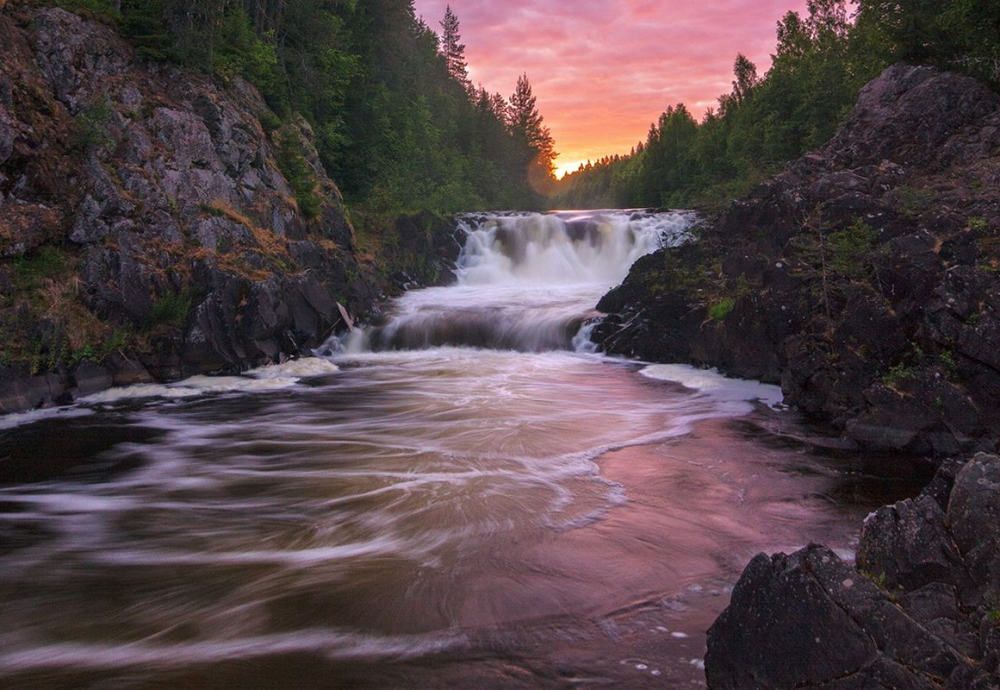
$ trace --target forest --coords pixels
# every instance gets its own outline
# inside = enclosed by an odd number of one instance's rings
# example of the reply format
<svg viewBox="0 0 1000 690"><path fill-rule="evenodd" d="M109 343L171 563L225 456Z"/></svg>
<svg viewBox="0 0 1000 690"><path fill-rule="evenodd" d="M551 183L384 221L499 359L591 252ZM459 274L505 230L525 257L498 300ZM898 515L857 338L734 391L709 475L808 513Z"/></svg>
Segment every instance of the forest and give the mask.
<svg viewBox="0 0 1000 690"><path fill-rule="evenodd" d="M417 16L410 0L57 0L54 4L113 22L147 60L178 62L226 81L241 76L260 88L273 112L263 122L274 129L298 114L312 125L323 164L353 207L384 212L605 207L713 207L747 191L791 160L828 140L850 111L860 88L894 60L928 63L973 74L995 84L1000 82L1000 6L992 0L958 0L953 2L866 0L809 0L804 16L790 11L778 21L772 65L764 75L742 54L735 56L732 89L699 119L682 103L668 107L631 152L591 162L557 182L554 177L555 142L538 109L527 75L521 77L508 97L470 83L458 18L450 7L436 29Z"/></svg>
<svg viewBox="0 0 1000 690"><path fill-rule="evenodd" d="M509 98L473 85L468 76L458 17L449 8L437 31L417 16L410 0L58 0L53 4L115 24L146 60L175 62L225 81L243 77L260 89L272 111L262 120L266 128L274 129L293 116L302 115L313 128L322 163L352 206L371 211L403 212L427 209L441 212L495 208L542 209L553 183L553 140L540 115L527 75L521 76Z"/></svg>
<svg viewBox="0 0 1000 690"><path fill-rule="evenodd" d="M650 127L646 140L637 144L630 153L593 161L561 179L553 202L561 208L615 207L715 207L744 193L779 170L783 164L824 143L848 115L861 87L894 61L926 63L970 73L995 85L1000 84L1000 5L992 0L959 0L944 3L925 0L859 0L852 12L844 0L809 0L805 17L790 11L777 23L777 43L770 68L762 77L753 63L741 54L735 58L732 91L719 97L717 108L708 110L699 121L683 103L668 107Z"/></svg>

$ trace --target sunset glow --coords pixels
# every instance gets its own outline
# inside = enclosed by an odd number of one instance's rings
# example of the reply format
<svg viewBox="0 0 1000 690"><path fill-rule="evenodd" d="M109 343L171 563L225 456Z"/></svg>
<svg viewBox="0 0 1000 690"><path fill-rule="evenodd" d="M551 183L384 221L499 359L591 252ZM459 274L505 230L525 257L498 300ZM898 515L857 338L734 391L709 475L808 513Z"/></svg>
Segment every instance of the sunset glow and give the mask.
<svg viewBox="0 0 1000 690"><path fill-rule="evenodd" d="M558 174L576 169L580 164L609 155L626 153L639 141L645 139L649 126L667 106L683 101L698 118L709 107L714 107L718 96L731 90L732 64L739 51L755 62L761 74L767 69L775 43L775 24L787 10L804 11L806 0L718 0L708 5L682 0L579 0L569 3L553 0L510 0L505 3L487 3L480 0L414 0L417 11L435 31L448 3L459 18L471 80L490 91L509 96L520 73L528 73L540 110L556 141Z"/></svg>

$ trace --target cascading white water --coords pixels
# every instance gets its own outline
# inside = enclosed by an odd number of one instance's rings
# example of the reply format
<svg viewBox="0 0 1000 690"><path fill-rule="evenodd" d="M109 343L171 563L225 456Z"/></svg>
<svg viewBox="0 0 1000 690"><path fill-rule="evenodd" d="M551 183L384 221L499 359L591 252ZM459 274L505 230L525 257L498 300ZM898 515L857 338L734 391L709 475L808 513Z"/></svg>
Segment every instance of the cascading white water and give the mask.
<svg viewBox="0 0 1000 690"><path fill-rule="evenodd" d="M593 308L604 292L624 280L631 265L640 257L662 246L676 246L692 239L689 230L696 217L690 212L657 213L618 211L591 211L544 214L504 214L468 215L459 220L467 239L458 261L457 285L408 293L395 303L394 311L383 325L353 334L342 344L347 351L418 349L447 345L528 351L568 349L587 350L591 344L582 329L597 315Z"/></svg>

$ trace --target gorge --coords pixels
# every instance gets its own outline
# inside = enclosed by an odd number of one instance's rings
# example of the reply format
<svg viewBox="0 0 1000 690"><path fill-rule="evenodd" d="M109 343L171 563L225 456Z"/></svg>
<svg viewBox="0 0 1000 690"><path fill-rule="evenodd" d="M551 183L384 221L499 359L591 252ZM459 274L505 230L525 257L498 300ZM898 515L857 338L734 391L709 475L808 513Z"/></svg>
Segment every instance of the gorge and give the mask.
<svg viewBox="0 0 1000 690"><path fill-rule="evenodd" d="M289 687L573 687L596 683L625 687L798 688L996 688L1000 656L1000 506L998 316L1000 97L982 81L925 65L895 64L869 84L835 137L714 215L646 210L382 215L346 206L319 153L319 134L300 116L279 120L250 83L143 58L105 21L32 2L0 5L0 412L0 680L11 687Z"/></svg>

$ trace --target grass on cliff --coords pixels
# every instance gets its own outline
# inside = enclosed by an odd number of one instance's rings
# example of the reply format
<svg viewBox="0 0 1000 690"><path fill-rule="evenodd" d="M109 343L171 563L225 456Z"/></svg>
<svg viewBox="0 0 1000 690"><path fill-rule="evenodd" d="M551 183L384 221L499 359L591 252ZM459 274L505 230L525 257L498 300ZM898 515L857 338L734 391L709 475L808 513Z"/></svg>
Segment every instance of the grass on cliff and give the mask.
<svg viewBox="0 0 1000 690"><path fill-rule="evenodd" d="M61 365L78 361L84 352L100 352L103 344L112 337L112 330L82 303L78 273L79 259L72 253L56 245L46 245L9 263L12 288L9 294L0 295L0 363L25 366L34 374L57 369Z"/></svg>
<svg viewBox="0 0 1000 690"><path fill-rule="evenodd" d="M233 208L223 200L217 200L207 204L202 204L199 209L207 217L224 218L246 229L253 239L224 251L217 251L220 266L228 270L253 280L263 280L277 271L287 274L296 273L295 262L288 250L288 239L267 228L263 228L247 215ZM213 250L202 249L209 255Z"/></svg>

